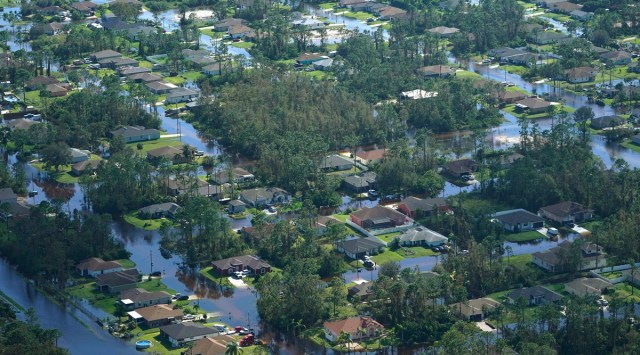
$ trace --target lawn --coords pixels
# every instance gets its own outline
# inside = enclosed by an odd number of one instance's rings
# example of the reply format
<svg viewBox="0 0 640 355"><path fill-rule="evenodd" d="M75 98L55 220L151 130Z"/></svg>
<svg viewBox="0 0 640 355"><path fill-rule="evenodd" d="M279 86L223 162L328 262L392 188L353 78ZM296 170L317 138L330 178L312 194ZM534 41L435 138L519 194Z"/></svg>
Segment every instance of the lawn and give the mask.
<svg viewBox="0 0 640 355"><path fill-rule="evenodd" d="M225 32L217 32L215 31L211 28L200 28L199 30L202 34L207 35L215 39L218 39L224 37Z"/></svg>
<svg viewBox="0 0 640 355"><path fill-rule="evenodd" d="M371 18L376 17L370 13L360 11L358 12L357 12L348 11L343 14L346 17L353 18L364 22L365 21L369 18Z"/></svg>
<svg viewBox="0 0 640 355"><path fill-rule="evenodd" d="M134 211L129 213L124 216L124 220L128 223L138 228L146 230L156 230L160 228L163 222L167 221L171 222L167 218L153 219L142 219L138 217L138 211Z"/></svg>
<svg viewBox="0 0 640 355"><path fill-rule="evenodd" d="M241 41L239 42L231 42L231 44L233 47L240 48L248 49L254 46L254 43L250 42Z"/></svg>
<svg viewBox="0 0 640 355"><path fill-rule="evenodd" d="M398 262L404 259L404 257L402 256L397 252L386 249L384 252L377 255L371 257L371 258L376 264L381 265L390 262Z"/></svg>
<svg viewBox="0 0 640 355"><path fill-rule="evenodd" d="M320 80L326 78L328 74L326 72L318 70L313 70L315 71L307 72L305 71L303 74L307 76L311 77L317 80Z"/></svg>
<svg viewBox="0 0 640 355"><path fill-rule="evenodd" d="M600 275L610 280L613 279L615 279L623 276L623 272L621 271L615 271L611 272L601 273Z"/></svg>
<svg viewBox="0 0 640 355"><path fill-rule="evenodd" d="M543 238L545 237L540 233L536 231L527 231L525 232L515 233L506 235L505 240L509 241L510 242L525 242L532 241Z"/></svg>
<svg viewBox="0 0 640 355"><path fill-rule="evenodd" d="M154 64L146 60L142 60L138 62L140 67L152 69Z"/></svg>
<svg viewBox="0 0 640 355"><path fill-rule="evenodd" d="M531 254L520 254L522 255L518 255L507 257L506 255L502 257L502 262L507 263L514 266L525 267L531 264L532 260L532 258Z"/></svg>
<svg viewBox="0 0 640 355"><path fill-rule="evenodd" d="M356 174L360 172L360 169L355 166L354 165L351 169L347 170L343 170L335 171L327 173L327 175L349 175Z"/></svg>
<svg viewBox="0 0 640 355"><path fill-rule="evenodd" d="M415 246L413 247L403 247L397 250L397 253L405 258L414 258L428 256L434 256L439 254L434 252L429 248L421 246Z"/></svg>
<svg viewBox="0 0 640 355"><path fill-rule="evenodd" d="M331 2L327 3L323 3L319 5L320 8L324 10L333 9L339 3L334 2Z"/></svg>
<svg viewBox="0 0 640 355"><path fill-rule="evenodd" d="M116 304L118 300L116 296L108 295L95 289L95 282L91 282L71 287L66 289L66 292L73 297L85 299L92 305L104 311L109 314L114 314L117 309Z"/></svg>
<svg viewBox="0 0 640 355"><path fill-rule="evenodd" d="M169 288L164 284L162 283L160 278L151 278L153 279L149 280L138 283L138 287L146 290L150 292L161 291L165 291L171 294L175 294L177 292L174 290Z"/></svg>
<svg viewBox="0 0 640 355"><path fill-rule="evenodd" d="M126 269L132 268L136 266L136 263L129 259L117 259L119 260L115 260L119 263Z"/></svg>
<svg viewBox="0 0 640 355"><path fill-rule="evenodd" d="M150 150L170 146L178 147L183 145L184 143L180 142L179 138L175 137L171 138L161 138L160 139L144 142L130 143L126 145L135 151L137 151L137 147L138 143L142 144L142 148L141 152L143 156Z"/></svg>
<svg viewBox="0 0 640 355"><path fill-rule="evenodd" d="M377 235L376 237L388 243L392 242L395 238L397 236L403 233L399 232L393 232L391 233L384 234L380 235Z"/></svg>
<svg viewBox="0 0 640 355"><path fill-rule="evenodd" d="M455 77L458 79L469 79L476 80L481 78L482 77L480 74L473 72L465 70L459 70L461 71L456 71Z"/></svg>
<svg viewBox="0 0 640 355"><path fill-rule="evenodd" d="M624 147L640 153L640 146L634 143L629 140L626 140L619 144Z"/></svg>
<svg viewBox="0 0 640 355"><path fill-rule="evenodd" d="M202 275L208 279L222 286L233 287L233 285L229 282L228 277L220 277L216 275L213 271L213 267L209 266L200 270L201 275Z"/></svg>
<svg viewBox="0 0 640 355"><path fill-rule="evenodd" d="M187 347L179 348L173 348L171 344L160 336L160 332L156 331L156 332L145 334L135 340L148 340L152 342L152 346L144 352L172 355L178 355L183 354L183 352L187 350Z"/></svg>
<svg viewBox="0 0 640 355"><path fill-rule="evenodd" d="M550 113L546 112L535 114L531 114L519 113L515 112L515 105L508 105L502 110L509 113L518 118L522 118L526 115L527 118L531 119L548 118ZM576 110L571 107L563 105L556 105L556 114L563 111L568 113L572 113Z"/></svg>
<svg viewBox="0 0 640 355"><path fill-rule="evenodd" d="M335 214L330 217L332 217L344 223L346 223L347 219L349 218L349 214Z"/></svg>
<svg viewBox="0 0 640 355"><path fill-rule="evenodd" d="M513 73L521 76L528 73L531 70L527 68L522 66L514 65L502 65L501 64L500 69L505 70L510 73Z"/></svg>
<svg viewBox="0 0 640 355"><path fill-rule="evenodd" d="M71 184L77 183L79 181L79 177L77 177L71 174L72 166L74 164L69 164L60 166L58 172L56 172L52 169L46 170L43 162L37 162L30 164L40 171L44 171L48 172L50 176L54 178L54 180L60 183ZM89 160L102 160L99 156L91 153Z"/></svg>
<svg viewBox="0 0 640 355"><path fill-rule="evenodd" d="M640 289L627 283L620 283L614 286L614 290L615 292L614 297L623 298L634 303L640 302Z"/></svg>

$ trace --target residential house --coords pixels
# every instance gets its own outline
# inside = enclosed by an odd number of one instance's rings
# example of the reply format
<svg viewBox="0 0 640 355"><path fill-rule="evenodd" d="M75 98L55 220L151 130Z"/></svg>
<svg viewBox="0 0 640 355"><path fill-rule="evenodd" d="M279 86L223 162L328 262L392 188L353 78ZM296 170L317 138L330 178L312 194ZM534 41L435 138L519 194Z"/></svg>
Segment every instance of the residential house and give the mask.
<svg viewBox="0 0 640 355"><path fill-rule="evenodd" d="M17 119L13 119L7 122L6 125L8 127L13 131L14 130L25 130L29 129L29 128L34 125L39 124L42 122L32 120L30 119L21 118Z"/></svg>
<svg viewBox="0 0 640 355"><path fill-rule="evenodd" d="M314 18L308 17L303 17L303 18L291 21L292 27L295 28L305 28L315 30L324 28L327 26L324 22Z"/></svg>
<svg viewBox="0 0 640 355"><path fill-rule="evenodd" d="M222 67L221 63L217 62L214 62L214 63L207 65L202 68L203 73L207 75L213 75L211 76L221 75L222 73Z"/></svg>
<svg viewBox="0 0 640 355"><path fill-rule="evenodd" d="M324 55L318 53L314 53L304 52L297 58L296 59L296 63L300 65L308 65L313 64L313 63L324 59L328 59L328 57Z"/></svg>
<svg viewBox="0 0 640 355"><path fill-rule="evenodd" d="M585 21L591 19L594 15L594 13L590 12L586 12L582 10L577 9L569 12L570 17L576 20L583 21Z"/></svg>
<svg viewBox="0 0 640 355"><path fill-rule="evenodd" d="M320 165L320 170L327 172L334 171L343 171L352 169L354 165L354 161L337 154L335 154L328 156L324 157L324 158Z"/></svg>
<svg viewBox="0 0 640 355"><path fill-rule="evenodd" d="M119 67L117 70L118 74L122 77L129 77L133 75L144 73L150 73L152 69L144 67L139 67L125 66L123 67Z"/></svg>
<svg viewBox="0 0 640 355"><path fill-rule="evenodd" d="M510 168L515 162L525 157L521 154L517 153L510 153L512 154L508 154L500 155L500 156L498 161L501 167L504 169Z"/></svg>
<svg viewBox="0 0 640 355"><path fill-rule="evenodd" d="M126 310L131 310L154 305L169 304L172 302L171 295L165 291L157 291L151 292L141 288L134 288L122 292L120 296L119 305Z"/></svg>
<svg viewBox="0 0 640 355"><path fill-rule="evenodd" d="M47 93L48 92L51 97L59 97L66 96L70 89L69 85L65 83L61 83L57 84L51 84L47 85L44 89Z"/></svg>
<svg viewBox="0 0 640 355"><path fill-rule="evenodd" d="M489 50L489 55L496 58L498 60L503 63L507 63L509 57L517 56L529 53L528 51L518 48L500 47Z"/></svg>
<svg viewBox="0 0 640 355"><path fill-rule="evenodd" d="M84 160L86 161L79 162L72 165L72 168L71 173L76 176L80 176L86 172L95 172L102 161L103 160Z"/></svg>
<svg viewBox="0 0 640 355"><path fill-rule="evenodd" d="M504 104L510 104L514 103L518 101L524 100L527 96L526 94L518 91L500 91L495 94L496 99L500 102Z"/></svg>
<svg viewBox="0 0 640 355"><path fill-rule="evenodd" d="M96 277L100 275L114 272L123 271L123 265L116 261L104 261L102 258L93 257L81 261L76 265L76 269L78 270L81 276L85 276Z"/></svg>
<svg viewBox="0 0 640 355"><path fill-rule="evenodd" d="M173 103L186 102L198 97L198 92L194 90L186 88L179 87L172 90L168 93L165 102L168 103Z"/></svg>
<svg viewBox="0 0 640 355"><path fill-rule="evenodd" d="M144 207L139 210L139 215L144 219L172 218L173 218L176 212L180 207L180 206L174 203L168 202L166 203L154 204Z"/></svg>
<svg viewBox="0 0 640 355"><path fill-rule="evenodd" d="M34 26L34 30L38 32L42 33L46 35L56 35L62 32L62 30L64 26L62 23L56 22L52 22L50 23L35 25Z"/></svg>
<svg viewBox="0 0 640 355"><path fill-rule="evenodd" d="M112 294L116 294L129 289L135 288L140 279L141 276L137 269L127 269L119 271L112 272L96 276L96 281L95 286L100 291Z"/></svg>
<svg viewBox="0 0 640 355"><path fill-rule="evenodd" d="M271 266L267 263L256 256L248 255L243 255L219 260L212 262L213 270L218 276L231 276L234 272L239 271L247 270L254 275L260 275L271 272Z"/></svg>
<svg viewBox="0 0 640 355"><path fill-rule="evenodd" d="M94 14L98 7L98 5L90 1L83 1L79 2L76 2L71 4L70 6L85 16L90 16Z"/></svg>
<svg viewBox="0 0 640 355"><path fill-rule="evenodd" d="M613 128L621 125L625 123L625 119L619 116L615 115L605 116L597 117L591 120L590 125L593 129L602 129Z"/></svg>
<svg viewBox="0 0 640 355"><path fill-rule="evenodd" d="M124 126L110 132L112 137L121 137L125 143L130 143L146 141L160 139L160 131L156 129L148 129L144 127L140 126Z"/></svg>
<svg viewBox="0 0 640 355"><path fill-rule="evenodd" d="M255 227L242 227L239 232L243 237L246 242L251 245L252 244L258 243L266 237L271 235L275 224L266 223Z"/></svg>
<svg viewBox="0 0 640 355"><path fill-rule="evenodd" d="M69 12L63 8L59 6L55 5L51 6L48 6L38 9L38 12L44 15L57 16L59 16L64 17L69 15Z"/></svg>
<svg viewBox="0 0 640 355"><path fill-rule="evenodd" d="M226 335L219 335L212 337L206 337L195 341L189 351L193 355L220 355L228 353L228 344L237 341L232 336Z"/></svg>
<svg viewBox="0 0 640 355"><path fill-rule="evenodd" d="M339 2L339 6L344 8L348 8L350 9L353 5L365 3L368 0L340 0Z"/></svg>
<svg viewBox="0 0 640 355"><path fill-rule="evenodd" d="M457 161L448 162L444 167L445 172L452 176L457 178L473 174L477 170L478 164L474 160L468 159L455 160Z"/></svg>
<svg viewBox="0 0 640 355"><path fill-rule="evenodd" d="M284 204L289 203L291 199L291 195L286 191L282 189L274 187L268 188L258 188L242 191L240 195L240 199L244 202L252 207L257 207L266 205L279 204Z"/></svg>
<svg viewBox="0 0 640 355"><path fill-rule="evenodd" d="M211 175L211 179L215 182L219 184L225 184L231 182L230 180L233 180L233 183L239 184L246 183L250 183L255 182L255 176L246 170L242 168L238 167L233 167L230 172L228 168L226 169L222 169L212 174ZM229 178L231 174L231 179Z"/></svg>
<svg viewBox="0 0 640 355"><path fill-rule="evenodd" d="M339 220L333 217L329 216L318 216L316 219L315 228L316 226L316 234L317 236L321 236L325 234L327 230L331 225L338 224L343 224Z"/></svg>
<svg viewBox="0 0 640 355"><path fill-rule="evenodd" d="M18 198L11 188L0 188L0 204L8 204L10 209L8 215L0 211L0 215L3 219L10 218L21 218L26 217L30 215L30 208L18 202Z"/></svg>
<svg viewBox="0 0 640 355"><path fill-rule="evenodd" d="M173 309L172 305L162 304L156 304L131 311L127 313L130 319L139 324L142 323L148 328L154 328L169 324L173 322L182 320L184 314L181 309Z"/></svg>
<svg viewBox="0 0 640 355"><path fill-rule="evenodd" d="M444 236L439 233L429 229L425 227L419 226L421 227L412 228L405 231L397 237L400 245L405 246L423 246L427 247L438 246L448 243L448 238Z"/></svg>
<svg viewBox="0 0 640 355"><path fill-rule="evenodd" d="M191 66L197 69L201 69L209 65L211 65L217 63L217 59L211 56L200 56L198 57L191 58L187 60L191 63Z"/></svg>
<svg viewBox="0 0 640 355"><path fill-rule="evenodd" d="M357 316L341 320L324 322L323 326L326 339L332 342L337 341L342 333L345 333L349 335L352 341L379 336L385 330L384 326L376 321L372 318L363 316Z"/></svg>
<svg viewBox="0 0 640 355"><path fill-rule="evenodd" d="M565 283L565 291L580 297L585 297L589 295L600 296L609 289L613 288L613 284L610 282L600 278L588 278L584 277L575 279L571 282Z"/></svg>
<svg viewBox="0 0 640 355"><path fill-rule="evenodd" d="M555 4L558 3L567 1L565 0L539 0L535 2L537 5L545 8L549 8Z"/></svg>
<svg viewBox="0 0 640 355"><path fill-rule="evenodd" d="M127 38L132 41L138 41L142 35L149 36L153 34L158 32L158 29L154 27L145 25L140 23L134 23L129 27L123 30L126 34Z"/></svg>
<svg viewBox="0 0 640 355"><path fill-rule="evenodd" d="M571 83L581 83L593 81L595 80L597 74L597 70L592 67L584 66L582 67L578 67L566 70L565 75L566 80Z"/></svg>
<svg viewBox="0 0 640 355"><path fill-rule="evenodd" d="M446 212L450 210L447 200L443 198L431 198L423 199L411 196L409 196L401 201L398 206L399 211L412 218L416 218L428 216L442 212Z"/></svg>
<svg viewBox="0 0 640 355"><path fill-rule="evenodd" d="M532 262L542 268L550 272L556 273L565 271L567 267L567 256L569 253L572 242L567 240L544 252L536 252L532 254L533 259ZM593 243L585 242L580 247L580 265L577 265L577 269L581 271L607 266L607 254L603 252L601 247Z"/></svg>
<svg viewBox="0 0 640 355"><path fill-rule="evenodd" d="M212 337L218 334L218 330L206 326L200 323L194 322L182 322L184 323L171 324L160 327L160 335L164 338L174 347L180 347L186 343L207 337Z"/></svg>
<svg viewBox="0 0 640 355"><path fill-rule="evenodd" d="M87 160L89 160L91 154L90 151L86 150L82 150L75 148L69 148L70 156L70 163L73 164Z"/></svg>
<svg viewBox="0 0 640 355"><path fill-rule="evenodd" d="M625 51L611 51L613 52L608 52L600 54L600 58L603 62L608 63L615 65L626 65L630 64L632 59L632 55Z"/></svg>
<svg viewBox="0 0 640 355"><path fill-rule="evenodd" d="M366 229L373 229L390 227L402 225L411 220L407 216L393 209L383 206L377 205L374 207L363 207L362 209L352 212L349 218L355 224Z"/></svg>
<svg viewBox="0 0 640 355"><path fill-rule="evenodd" d="M368 151L360 151L356 153L356 161L362 164L367 166L377 164L381 162L384 158L388 149L375 149Z"/></svg>
<svg viewBox="0 0 640 355"><path fill-rule="evenodd" d="M163 77L152 73L144 72L146 73L140 73L128 76L129 80L133 80L134 82L147 83L159 81L161 81Z"/></svg>
<svg viewBox="0 0 640 355"><path fill-rule="evenodd" d="M357 193L370 190L369 189L375 188L376 184L377 174L371 171L368 171L360 174L348 176L344 178L343 183L344 187L352 191Z"/></svg>
<svg viewBox="0 0 640 355"><path fill-rule="evenodd" d="M107 59L111 59L118 58L122 57L122 54L118 52L111 50L105 50L94 53L90 56L93 61L97 63L100 61Z"/></svg>
<svg viewBox="0 0 640 355"><path fill-rule="evenodd" d="M244 24L246 21L241 19L235 18L227 18L220 21L219 21L214 24L214 29L217 31L226 32L232 27Z"/></svg>
<svg viewBox="0 0 640 355"><path fill-rule="evenodd" d="M640 73L640 62L633 62L627 65L627 71L631 73Z"/></svg>
<svg viewBox="0 0 640 355"><path fill-rule="evenodd" d="M35 90L39 90L44 88L48 85L53 84L58 84L61 82L57 79L52 77L46 76L36 76L26 82L25 85L26 89L31 91Z"/></svg>
<svg viewBox="0 0 640 355"><path fill-rule="evenodd" d="M573 11L582 9L582 5L574 3L567 1L561 1L563 2L558 2L550 5L549 7L552 11L566 14L570 14Z"/></svg>
<svg viewBox="0 0 640 355"><path fill-rule="evenodd" d="M593 211L576 202L569 201L565 201L560 203L543 207L538 212L539 215L550 220L563 224L583 222L589 220L593 217Z"/></svg>
<svg viewBox="0 0 640 355"><path fill-rule="evenodd" d="M115 70L119 68L126 67L139 67L139 63L137 60L127 57L117 57L115 58L111 58L103 59L98 62L101 68L107 68Z"/></svg>
<svg viewBox="0 0 640 355"><path fill-rule="evenodd" d="M418 68L418 73L424 77L425 79L429 78L440 77L449 77L455 75L455 70L448 66L444 65L432 65L430 66L426 66Z"/></svg>
<svg viewBox="0 0 640 355"><path fill-rule="evenodd" d="M16 202L18 197L11 188L0 188L0 204L5 203L9 203Z"/></svg>
<svg viewBox="0 0 640 355"><path fill-rule="evenodd" d="M407 13L405 10L392 6L387 6L374 10L373 12L378 18L380 20L391 20L400 19L405 17Z"/></svg>
<svg viewBox="0 0 640 355"><path fill-rule="evenodd" d="M386 243L376 237L364 237L366 238L355 237L355 238L337 242L337 251L343 253L350 258L357 259L364 257L366 255L374 255L383 252L386 245Z"/></svg>
<svg viewBox="0 0 640 355"><path fill-rule="evenodd" d="M147 160L157 163L162 159L164 159L169 162L177 163L182 161L185 159L183 155L183 151L181 149L171 146L166 146L147 151Z"/></svg>
<svg viewBox="0 0 640 355"><path fill-rule="evenodd" d="M435 34L441 37L446 38L451 37L453 34L461 32L460 31L459 29L454 27L453 27L440 26L429 29L428 32Z"/></svg>
<svg viewBox="0 0 640 355"><path fill-rule="evenodd" d="M196 178L185 176L177 178L171 178L167 179L166 183L167 193L173 196L177 196L190 190L194 190L209 185L207 182L199 178Z"/></svg>
<svg viewBox="0 0 640 355"><path fill-rule="evenodd" d="M228 203L228 213L233 214L241 213L245 211L246 209L246 204L243 202L239 200L233 200Z"/></svg>
<svg viewBox="0 0 640 355"><path fill-rule="evenodd" d="M243 24L239 24L241 25L236 25L229 28L228 32L229 36L233 39L239 39L250 40L254 38L255 38L256 34L255 30L252 28Z"/></svg>
<svg viewBox="0 0 640 355"><path fill-rule="evenodd" d="M162 80L158 80L160 81L154 81L145 83L145 85L152 93L160 95L166 94L177 88L176 84L169 83Z"/></svg>
<svg viewBox="0 0 640 355"><path fill-rule="evenodd" d="M632 143L637 144L635 145L640 145L640 134L636 135L635 135L632 137L631 138Z"/></svg>
<svg viewBox="0 0 640 355"><path fill-rule="evenodd" d="M364 301L368 299L371 295L373 291L372 291L371 287L373 282L365 281L364 282L357 284L353 286L348 289L348 297L354 300Z"/></svg>
<svg viewBox="0 0 640 355"><path fill-rule="evenodd" d="M318 61L313 62L313 68L316 70L325 71L332 67L334 63L334 59L330 58L326 58Z"/></svg>
<svg viewBox="0 0 640 355"><path fill-rule="evenodd" d="M546 112L551 105L550 103L542 99L535 97L527 98L523 100L516 102L516 112L525 112L529 114L535 114L542 113Z"/></svg>
<svg viewBox="0 0 640 355"><path fill-rule="evenodd" d="M501 223L504 229L510 232L519 232L536 230L544 227L544 219L541 217L531 212L521 209L513 209L515 210L504 211L496 213L492 217L500 223Z"/></svg>
<svg viewBox="0 0 640 355"><path fill-rule="evenodd" d="M542 286L536 285L537 286L526 288L521 288L513 291L507 294L507 299L509 303L515 303L518 299L522 298L526 301L528 305L533 306L549 303L555 303L561 301L563 297L561 295Z"/></svg>
<svg viewBox="0 0 640 355"><path fill-rule="evenodd" d="M472 299L465 302L461 302L452 304L448 307L454 313L456 313L463 318L468 321L475 322L480 322L488 315L486 314L490 312L500 305L500 303L490 298L480 298L476 299Z"/></svg>

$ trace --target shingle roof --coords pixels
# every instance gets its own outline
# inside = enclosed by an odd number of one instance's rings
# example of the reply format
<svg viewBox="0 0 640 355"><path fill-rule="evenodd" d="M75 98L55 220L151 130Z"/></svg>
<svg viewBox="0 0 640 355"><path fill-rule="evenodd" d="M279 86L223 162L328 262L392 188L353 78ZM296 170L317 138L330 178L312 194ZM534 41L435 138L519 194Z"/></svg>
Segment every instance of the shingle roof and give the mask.
<svg viewBox="0 0 640 355"><path fill-rule="evenodd" d="M199 323L190 322L186 323L172 324L161 327L159 329L170 337L179 341L181 341L187 338L217 334L218 332L214 329L205 326Z"/></svg>
<svg viewBox="0 0 640 355"><path fill-rule="evenodd" d="M158 213L175 213L178 208L180 208L180 206L174 203L162 203L158 204L155 204L144 207L140 209L140 213L152 215Z"/></svg>
<svg viewBox="0 0 640 355"><path fill-rule="evenodd" d="M561 217L566 217L571 216L577 213L585 212L590 211L582 205L578 203L570 201L565 201L552 205L546 206L541 208L542 211L547 212L556 216Z"/></svg>
<svg viewBox="0 0 640 355"><path fill-rule="evenodd" d="M366 160L376 160L383 159L385 156L387 150L385 149L376 149L374 150L357 152L356 155L359 158Z"/></svg>
<svg viewBox="0 0 640 355"><path fill-rule="evenodd" d="M343 241L338 243L339 246L348 253L357 254L377 249L386 245L377 238L373 237L368 237L366 238L357 238Z"/></svg>
<svg viewBox="0 0 640 355"><path fill-rule="evenodd" d="M361 220L374 219L389 217L406 218L403 214L395 210L382 206L378 205L371 208L365 207L357 211L351 213L351 215Z"/></svg>
<svg viewBox="0 0 640 355"><path fill-rule="evenodd" d="M406 231L398 237L401 242L417 242L424 241L428 243L448 243L448 238L436 232L425 227L416 227L418 228L413 228Z"/></svg>
<svg viewBox="0 0 640 355"><path fill-rule="evenodd" d="M340 166L349 165L353 165L353 161L346 158L342 156L336 154L332 154L334 155L327 156L322 160L321 164L321 168L335 168Z"/></svg>
<svg viewBox="0 0 640 355"><path fill-rule="evenodd" d="M82 270L97 271L105 270L119 268L123 267L119 262L115 261L104 261L102 258L93 257L81 261L77 264L77 268Z"/></svg>
<svg viewBox="0 0 640 355"><path fill-rule="evenodd" d="M266 268L270 268L269 264L255 256L249 255L243 255L224 259L215 261L211 263L219 269L223 270L231 268L231 267L241 265L245 267L249 267L254 270L258 270L264 267Z"/></svg>
<svg viewBox="0 0 640 355"><path fill-rule="evenodd" d="M135 311L143 317L145 321L150 322L158 320L176 318L181 318L184 314L181 309L174 309L169 305L163 304L161 305L153 305L148 307L140 308Z"/></svg>
<svg viewBox="0 0 640 355"><path fill-rule="evenodd" d="M96 285L101 286L117 287L118 286L133 284L137 283L140 274L137 269L128 269L126 270L99 275L96 278Z"/></svg>
<svg viewBox="0 0 640 355"><path fill-rule="evenodd" d="M122 55L121 53L111 50L104 50L92 54L92 56L96 58L98 61L105 58L116 57L121 57Z"/></svg>
<svg viewBox="0 0 640 355"><path fill-rule="evenodd" d="M330 330L335 334L339 335L343 332L348 333L353 333L357 332L361 328L372 328L384 329L384 326L373 319L369 317L360 316L358 317L352 317L341 320L329 322L324 322L324 327Z"/></svg>
<svg viewBox="0 0 640 355"><path fill-rule="evenodd" d="M433 198L423 199L412 196L409 196L400 202L399 205L405 205L411 212L419 210L426 211L430 211L438 207L448 206L446 199L442 198Z"/></svg>
<svg viewBox="0 0 640 355"><path fill-rule="evenodd" d="M13 188L0 188L0 200L16 200L17 198L17 196L12 189Z"/></svg>
<svg viewBox="0 0 640 355"><path fill-rule="evenodd" d="M148 129L144 127L138 126L124 126L110 132L114 136L130 137L140 135L155 134L159 134L159 131L156 129Z"/></svg>
<svg viewBox="0 0 640 355"><path fill-rule="evenodd" d="M515 290L509 293L508 297L514 301L520 298L524 298L527 301L532 298L541 296L545 298L546 301L550 302L554 302L558 301L562 299L561 295L546 288L538 285L528 288L523 288Z"/></svg>
<svg viewBox="0 0 640 355"><path fill-rule="evenodd" d="M227 343L236 342L234 338L228 335L218 335L220 336L202 338L194 342L190 352L195 355L218 355L225 354L227 350Z"/></svg>
<svg viewBox="0 0 640 355"><path fill-rule="evenodd" d="M515 210L507 211L496 213L493 217L504 224L514 225L518 224L533 223L538 222L542 222L545 220L543 218L531 212L527 211L523 209L519 209Z"/></svg>
<svg viewBox="0 0 640 355"><path fill-rule="evenodd" d="M533 97L534 98L527 98L519 101L515 104L522 106L532 109L537 109L546 107L550 106L550 103L542 99Z"/></svg>
<svg viewBox="0 0 640 355"><path fill-rule="evenodd" d="M152 300L156 300L168 297L170 298L171 296L170 294L164 291L160 291L150 292L144 289L140 288L135 288L121 292L120 299L126 299L130 300L134 302L147 302Z"/></svg>

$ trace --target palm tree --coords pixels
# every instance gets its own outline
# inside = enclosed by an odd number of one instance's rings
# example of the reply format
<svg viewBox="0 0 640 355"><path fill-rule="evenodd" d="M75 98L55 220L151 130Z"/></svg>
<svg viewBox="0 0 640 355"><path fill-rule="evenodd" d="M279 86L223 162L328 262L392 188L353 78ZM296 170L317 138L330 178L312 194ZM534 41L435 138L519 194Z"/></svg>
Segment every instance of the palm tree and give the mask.
<svg viewBox="0 0 640 355"><path fill-rule="evenodd" d="M225 355L238 355L242 353L243 351L243 349L241 349L238 343L234 341L227 344L225 352Z"/></svg>

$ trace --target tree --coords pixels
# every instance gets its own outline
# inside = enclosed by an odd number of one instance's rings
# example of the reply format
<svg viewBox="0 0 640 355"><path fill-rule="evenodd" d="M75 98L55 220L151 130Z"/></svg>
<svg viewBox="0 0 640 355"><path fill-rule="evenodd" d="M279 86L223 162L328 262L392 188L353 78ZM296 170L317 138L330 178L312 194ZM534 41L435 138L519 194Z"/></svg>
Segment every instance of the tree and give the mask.
<svg viewBox="0 0 640 355"><path fill-rule="evenodd" d="M333 306L334 316L337 316L337 307L343 304L346 298L348 291L343 281L338 277L333 277L329 284L330 292L330 299Z"/></svg>
<svg viewBox="0 0 640 355"><path fill-rule="evenodd" d="M56 172L58 172L61 165L65 165L70 163L71 159L71 155L70 148L63 142L56 143L50 144L44 148L40 152L42 160L46 169L53 167Z"/></svg>
<svg viewBox="0 0 640 355"><path fill-rule="evenodd" d="M238 355L242 353L243 353L243 349L241 349L239 345L236 341L232 341L227 344L225 352L225 355Z"/></svg>
<svg viewBox="0 0 640 355"><path fill-rule="evenodd" d="M589 133L588 126L588 122L594 119L595 115L591 107L583 106L579 108L574 112L574 120L579 126L581 134L581 140L583 144L587 144L588 134Z"/></svg>

